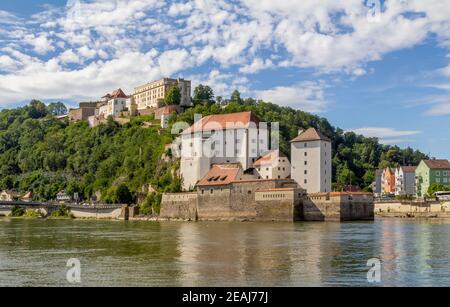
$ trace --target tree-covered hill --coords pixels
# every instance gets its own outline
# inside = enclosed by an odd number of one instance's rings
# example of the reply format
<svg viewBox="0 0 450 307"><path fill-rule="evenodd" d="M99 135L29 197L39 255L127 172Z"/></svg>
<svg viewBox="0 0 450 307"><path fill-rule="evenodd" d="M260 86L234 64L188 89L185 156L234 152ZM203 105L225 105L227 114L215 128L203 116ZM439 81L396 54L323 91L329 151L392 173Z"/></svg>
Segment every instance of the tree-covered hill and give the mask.
<svg viewBox="0 0 450 307"><path fill-rule="evenodd" d="M175 192L180 190L180 179L176 177L178 166L178 162L163 162L160 157L165 153L165 145L170 144L174 137L167 131L160 133L157 121L149 128L143 128L142 122L153 120L148 117L136 117L128 124L121 126L111 120L104 124L92 129L84 122L74 124L54 118L64 110L62 104L53 104L46 106L38 101L32 101L30 105L20 108L0 111L0 189L15 190L19 192L32 191L36 199L41 201L54 199L59 191L63 190L72 195L76 192L83 198L88 199L98 191L102 192L102 200L110 203L134 201L137 194L146 185L150 184L158 190L148 201L157 203L159 194L166 191ZM315 127L333 140L334 152L333 163L335 188L340 189L347 184L358 184L364 188L368 188L374 179L375 170L379 167L407 164L416 165L426 156L418 151L379 144L377 139L360 136L353 133L345 133L340 129L333 127L326 119L304 112L260 101L250 99L242 100L240 98L223 108L215 103L199 103L180 115L171 117L171 123L182 120L193 124L194 114L199 113L205 115L246 111L252 111L262 120L269 122L279 122L281 131L281 149L288 155L290 147L289 141L297 135L299 129Z"/></svg>

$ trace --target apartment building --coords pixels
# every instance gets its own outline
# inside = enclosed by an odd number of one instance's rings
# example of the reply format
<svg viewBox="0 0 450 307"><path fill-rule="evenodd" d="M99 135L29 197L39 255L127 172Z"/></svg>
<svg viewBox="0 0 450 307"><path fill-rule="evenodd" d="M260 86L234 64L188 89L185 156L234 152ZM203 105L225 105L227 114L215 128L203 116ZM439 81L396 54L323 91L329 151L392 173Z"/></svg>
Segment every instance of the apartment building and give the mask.
<svg viewBox="0 0 450 307"><path fill-rule="evenodd" d="M412 166L401 166L395 169L395 196L412 196L416 194L415 187L416 182L415 181L415 175L416 167Z"/></svg>
<svg viewBox="0 0 450 307"><path fill-rule="evenodd" d="M417 168L415 173L416 177L416 189L418 197L422 197L427 196L429 187L434 183L441 184L445 186L450 186L450 162L447 160L422 160Z"/></svg>

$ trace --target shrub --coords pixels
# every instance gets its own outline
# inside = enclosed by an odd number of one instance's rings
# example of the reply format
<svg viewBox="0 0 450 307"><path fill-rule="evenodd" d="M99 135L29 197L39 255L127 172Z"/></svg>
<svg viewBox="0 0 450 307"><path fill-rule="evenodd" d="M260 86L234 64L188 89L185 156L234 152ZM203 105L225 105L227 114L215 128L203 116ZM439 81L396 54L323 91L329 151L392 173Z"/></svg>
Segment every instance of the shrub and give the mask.
<svg viewBox="0 0 450 307"><path fill-rule="evenodd" d="M73 216L70 210L71 209L64 205L60 205L57 210L53 212L51 216L54 217L63 217L72 218Z"/></svg>
<svg viewBox="0 0 450 307"><path fill-rule="evenodd" d="M16 205L16 206L13 207L11 212L11 216L14 217L20 217L24 215L25 215L26 211L25 209Z"/></svg>

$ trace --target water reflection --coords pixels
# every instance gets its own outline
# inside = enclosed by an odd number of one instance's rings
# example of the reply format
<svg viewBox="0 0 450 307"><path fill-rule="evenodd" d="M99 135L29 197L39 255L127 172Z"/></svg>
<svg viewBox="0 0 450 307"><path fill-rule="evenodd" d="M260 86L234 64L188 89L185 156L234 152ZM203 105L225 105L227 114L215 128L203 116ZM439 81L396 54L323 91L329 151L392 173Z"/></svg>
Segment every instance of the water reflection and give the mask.
<svg viewBox="0 0 450 307"><path fill-rule="evenodd" d="M135 222L15 220L2 218L0 222L0 286L21 286L51 285L68 286L65 276L67 259L75 257L82 261L82 286L323 286L370 286L366 279L368 258L379 258L383 264L381 286L450 286L450 221L440 220L418 221L389 219L366 223L288 223L284 224L266 223L157 223Z"/></svg>

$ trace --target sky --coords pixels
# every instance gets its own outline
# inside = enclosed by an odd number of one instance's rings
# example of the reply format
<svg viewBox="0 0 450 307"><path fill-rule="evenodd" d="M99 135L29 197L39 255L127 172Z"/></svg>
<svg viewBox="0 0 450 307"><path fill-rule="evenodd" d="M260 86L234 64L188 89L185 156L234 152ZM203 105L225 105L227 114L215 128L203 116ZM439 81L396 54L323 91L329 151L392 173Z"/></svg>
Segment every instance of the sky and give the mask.
<svg viewBox="0 0 450 307"><path fill-rule="evenodd" d="M228 97L235 88L245 97L253 97L313 113L326 118L335 126L371 137L379 137L381 143L416 148L436 158L450 159L450 0L322 0L294 0L290 1L268 0L173 0L1 0L0 5L0 109L26 105L32 99L39 99L45 102L60 101L75 107L78 101L95 100L119 87L130 95L134 87L162 77L182 77L192 80L194 87L200 83L210 85L218 96Z"/></svg>

